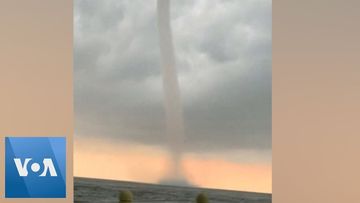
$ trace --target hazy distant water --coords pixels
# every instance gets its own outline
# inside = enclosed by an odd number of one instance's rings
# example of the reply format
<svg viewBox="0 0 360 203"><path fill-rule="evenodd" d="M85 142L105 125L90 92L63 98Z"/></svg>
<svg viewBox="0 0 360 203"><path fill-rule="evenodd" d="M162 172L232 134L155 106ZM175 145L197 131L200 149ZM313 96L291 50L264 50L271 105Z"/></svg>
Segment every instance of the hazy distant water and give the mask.
<svg viewBox="0 0 360 203"><path fill-rule="evenodd" d="M90 203L118 203L118 193L122 190L129 190L133 192L134 198L134 203L190 203L195 202L195 197L201 190L209 195L210 203L271 203L271 194L253 193L221 190L184 187L169 186L150 184L106 180L82 178L75 178L74 183L74 194L75 202Z"/></svg>

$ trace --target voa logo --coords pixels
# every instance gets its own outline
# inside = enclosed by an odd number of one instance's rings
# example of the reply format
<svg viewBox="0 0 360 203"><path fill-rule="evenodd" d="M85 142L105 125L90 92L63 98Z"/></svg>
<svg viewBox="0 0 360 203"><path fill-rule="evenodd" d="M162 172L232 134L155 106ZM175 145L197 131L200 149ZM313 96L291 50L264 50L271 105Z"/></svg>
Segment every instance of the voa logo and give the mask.
<svg viewBox="0 0 360 203"><path fill-rule="evenodd" d="M22 163L20 158L14 158L14 161L19 174L19 176L23 176L24 177L28 175L27 164L33 159L29 158L26 158L23 163ZM48 170L50 174L50 176L54 176L56 177L57 175L53 162L51 158L45 158L43 161L44 170L43 171L39 176L46 176L47 172ZM38 172L40 169L40 164L38 163L32 163L31 166L31 170L34 172Z"/></svg>
<svg viewBox="0 0 360 203"><path fill-rule="evenodd" d="M66 137L5 137L5 198L66 198Z"/></svg>

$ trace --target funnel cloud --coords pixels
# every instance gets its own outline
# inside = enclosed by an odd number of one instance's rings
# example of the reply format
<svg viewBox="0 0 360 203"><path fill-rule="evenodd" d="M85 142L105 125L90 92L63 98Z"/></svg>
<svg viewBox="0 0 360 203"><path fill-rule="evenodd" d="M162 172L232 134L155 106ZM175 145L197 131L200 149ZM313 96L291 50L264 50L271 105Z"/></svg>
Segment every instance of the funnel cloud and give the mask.
<svg viewBox="0 0 360 203"><path fill-rule="evenodd" d="M181 158L183 149L184 135L184 125L183 112L180 95L179 84L177 76L175 55L170 22L170 0L157 0L157 15L160 47L162 66L165 111L166 115L166 130L168 142L171 154L171 160L169 173L164 182L171 182L172 180L175 182L183 182L184 178L181 167Z"/></svg>

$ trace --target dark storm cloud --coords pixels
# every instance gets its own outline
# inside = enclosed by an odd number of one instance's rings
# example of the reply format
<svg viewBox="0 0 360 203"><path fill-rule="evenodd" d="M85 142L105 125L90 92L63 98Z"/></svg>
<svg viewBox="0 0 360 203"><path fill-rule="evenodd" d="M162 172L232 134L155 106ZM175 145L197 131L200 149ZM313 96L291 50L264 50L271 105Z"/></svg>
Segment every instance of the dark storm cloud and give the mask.
<svg viewBox="0 0 360 203"><path fill-rule="evenodd" d="M188 150L257 149L271 149L271 0L235 1L189 1L174 1L172 9L172 22L182 97L184 105L186 132L186 146ZM159 46L156 19L156 1L75 0L74 76L76 129L77 136L97 136L117 140L128 140L148 144L165 145L165 118L162 100L162 87Z"/></svg>

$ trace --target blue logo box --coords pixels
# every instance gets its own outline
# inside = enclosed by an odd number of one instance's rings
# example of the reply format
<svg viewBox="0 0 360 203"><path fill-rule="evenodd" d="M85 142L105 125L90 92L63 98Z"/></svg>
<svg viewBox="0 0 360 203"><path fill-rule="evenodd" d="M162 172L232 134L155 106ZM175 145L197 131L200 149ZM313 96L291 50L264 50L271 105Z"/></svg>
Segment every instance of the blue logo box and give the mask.
<svg viewBox="0 0 360 203"><path fill-rule="evenodd" d="M5 198L66 198L66 137L5 137Z"/></svg>

